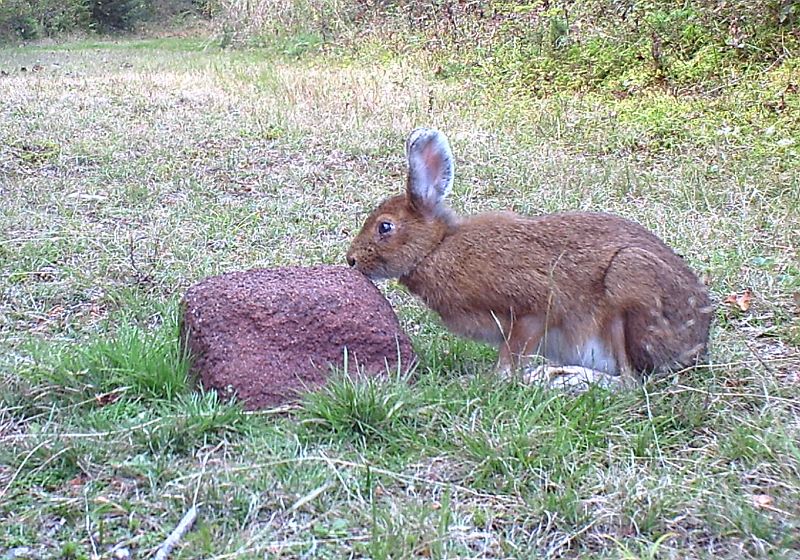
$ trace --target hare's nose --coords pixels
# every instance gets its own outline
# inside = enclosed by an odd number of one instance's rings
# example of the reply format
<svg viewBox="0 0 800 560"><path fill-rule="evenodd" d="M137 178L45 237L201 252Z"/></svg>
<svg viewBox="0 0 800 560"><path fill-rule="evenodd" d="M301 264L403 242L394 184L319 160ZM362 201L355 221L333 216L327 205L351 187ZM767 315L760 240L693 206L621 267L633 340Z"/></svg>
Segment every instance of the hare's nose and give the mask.
<svg viewBox="0 0 800 560"><path fill-rule="evenodd" d="M348 255L346 258L347 262L350 267L354 267L356 263L356 261L354 257Z"/></svg>

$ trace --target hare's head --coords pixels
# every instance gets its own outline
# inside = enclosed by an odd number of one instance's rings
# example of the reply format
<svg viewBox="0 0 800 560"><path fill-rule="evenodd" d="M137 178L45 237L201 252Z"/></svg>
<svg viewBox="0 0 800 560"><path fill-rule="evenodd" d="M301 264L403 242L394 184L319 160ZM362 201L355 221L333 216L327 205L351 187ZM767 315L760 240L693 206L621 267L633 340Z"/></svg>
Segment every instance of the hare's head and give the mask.
<svg viewBox="0 0 800 560"><path fill-rule="evenodd" d="M452 186L454 169L453 158L447 138L441 133L433 129L418 128L411 132L406 142L406 152L408 163L408 175L406 193L384 200L369 216L347 252L348 263L372 279L379 279L401 277L411 273L418 263L434 250L455 222L456 218L444 201Z"/></svg>
<svg viewBox="0 0 800 560"><path fill-rule="evenodd" d="M448 230L455 222L455 217L444 201L453 184L453 156L446 138L441 132L425 128L416 128L406 139L406 156L408 160L408 178L405 194L394 196L383 201L369 216L347 252L347 263L374 280L406 276L441 242Z"/></svg>

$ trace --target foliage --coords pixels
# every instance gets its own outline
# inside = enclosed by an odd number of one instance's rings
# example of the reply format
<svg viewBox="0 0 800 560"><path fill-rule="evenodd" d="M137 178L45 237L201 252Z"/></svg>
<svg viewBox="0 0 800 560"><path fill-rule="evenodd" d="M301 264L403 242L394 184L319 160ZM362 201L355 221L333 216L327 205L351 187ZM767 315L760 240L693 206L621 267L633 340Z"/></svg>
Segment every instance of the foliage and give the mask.
<svg viewBox="0 0 800 560"><path fill-rule="evenodd" d="M207 4L209 12L216 21L223 46L242 44L264 44L266 38L271 43L276 40L286 42L293 36L319 37L329 39L339 34L348 27L353 20L357 11L357 2L340 2L336 0L208 0Z"/></svg>
<svg viewBox="0 0 800 560"><path fill-rule="evenodd" d="M95 0L92 5L92 19L101 29L124 30L130 30L134 29L136 23L146 18L152 7L152 0Z"/></svg>
<svg viewBox="0 0 800 560"><path fill-rule="evenodd" d="M7 0L0 3L0 38L32 39L37 37L75 29L88 24L90 19L88 0Z"/></svg>
<svg viewBox="0 0 800 560"><path fill-rule="evenodd" d="M503 23L490 32L486 42L502 47L489 69L475 57L469 59L472 65L481 68L483 77L500 79L540 92L603 90L627 96L650 84L670 89L692 88L707 83L729 78L732 70L752 64L766 66L786 58L796 46L798 37L795 25L795 5L777 1L691 2L680 4L658 0L644 1L584 0L576 2L539 2L494 3L493 18L499 17Z"/></svg>
<svg viewBox="0 0 800 560"><path fill-rule="evenodd" d="M130 31L155 17L173 18L182 14L191 13L206 15L210 13L210 0L2 0L0 4L0 41L29 40L77 31Z"/></svg>
<svg viewBox="0 0 800 560"><path fill-rule="evenodd" d="M358 49L371 40L402 53L415 45L409 38L419 36L418 47L437 49L444 68L467 70L484 79L543 95L566 89L577 91L605 91L627 96L648 85L671 89L693 89L704 83L727 80L733 70L750 65L768 66L789 57L800 39L797 23L800 5L796 0L690 1L678 4L665 0L485 0L474 2L455 0L354 0L342 2L331 0L215 0L215 12L223 44L271 42L294 34L315 35L335 45Z"/></svg>

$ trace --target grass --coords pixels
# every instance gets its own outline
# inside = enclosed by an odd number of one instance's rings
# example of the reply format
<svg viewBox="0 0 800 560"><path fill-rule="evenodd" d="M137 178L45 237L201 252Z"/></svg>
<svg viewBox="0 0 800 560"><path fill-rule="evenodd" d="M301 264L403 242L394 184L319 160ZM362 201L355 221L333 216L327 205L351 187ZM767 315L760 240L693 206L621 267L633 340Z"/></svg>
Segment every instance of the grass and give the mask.
<svg viewBox="0 0 800 560"><path fill-rule="evenodd" d="M150 556L193 502L200 505L199 522L176 549L175 558L315 557L434 558L698 558L795 557L800 551L800 460L798 315L800 220L797 119L790 111L761 113L751 102L768 99L771 85L800 80L792 63L711 96L650 92L623 98L563 93L535 99L466 79L438 77L436 61L417 55L366 59L197 48L198 42L116 42L0 50L0 154L0 530L0 553L18 548L40 557L90 558L126 548L136 557ZM187 287L207 275L251 267L342 262L347 245L371 205L403 187L402 141L410 128L423 123L448 132L458 158L454 205L464 213L509 207L529 214L569 209L611 210L644 223L678 250L708 282L718 305L709 366L646 384L641 391L611 395L597 388L577 398L494 378L492 350L449 335L414 299L391 283L382 286L423 358L413 385L400 378L359 383L341 376L294 408L254 413L193 390L177 347L178 300ZM729 293L752 288L754 304L744 313L722 302ZM756 126L735 125L754 113Z"/></svg>

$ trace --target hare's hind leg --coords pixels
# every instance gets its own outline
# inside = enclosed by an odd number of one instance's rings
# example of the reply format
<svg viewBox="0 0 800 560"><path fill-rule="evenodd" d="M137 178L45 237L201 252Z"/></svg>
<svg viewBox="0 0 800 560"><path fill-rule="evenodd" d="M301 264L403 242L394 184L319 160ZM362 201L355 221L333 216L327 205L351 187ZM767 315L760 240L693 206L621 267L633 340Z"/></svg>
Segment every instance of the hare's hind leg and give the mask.
<svg viewBox="0 0 800 560"><path fill-rule="evenodd" d="M556 366L544 364L525 372L524 381L530 384L544 385L571 393L583 393L593 386L597 386L613 390L623 389L630 386L627 378L578 365Z"/></svg>
<svg viewBox="0 0 800 560"><path fill-rule="evenodd" d="M606 331L609 344L617 364L618 372L618 378L621 385L627 387L633 387L637 385L637 378L636 373L631 363L627 348L625 318L621 315L615 315L610 320Z"/></svg>
<svg viewBox="0 0 800 560"><path fill-rule="evenodd" d="M533 357L534 353L538 349L545 332L546 324L544 319L532 315L519 318L512 318L507 325L500 325L503 330L503 340L500 344L497 368L499 374L505 376L513 375L522 363Z"/></svg>
<svg viewBox="0 0 800 560"><path fill-rule="evenodd" d="M497 369L498 374L508 377L519 372L526 383L545 385L573 393L580 393L595 385L611 389L618 389L630 386L631 382L628 376L614 374L569 362L563 365L537 364L532 360L538 352L543 350L542 346L547 335L547 325L545 319L537 316L525 316L503 324L497 323L503 332L503 340L500 345ZM569 352L562 349L556 351L552 359L560 360L560 358L575 359L580 363L580 356L569 357ZM568 340L554 331L550 334L555 337L556 342L555 347L569 345ZM624 345L624 330L621 323L613 327L620 337L620 343ZM621 361L615 357L617 364L621 364L625 372L630 369L628 360Z"/></svg>
<svg viewBox="0 0 800 560"><path fill-rule="evenodd" d="M678 357L698 346L695 323L698 318L697 302L704 299L703 293L699 293L694 279L679 268L666 262L659 256L645 249L633 247L621 250L615 256L606 272L604 281L607 295L616 314L610 317L606 332L621 368L626 364L629 373L651 371L670 364Z"/></svg>

